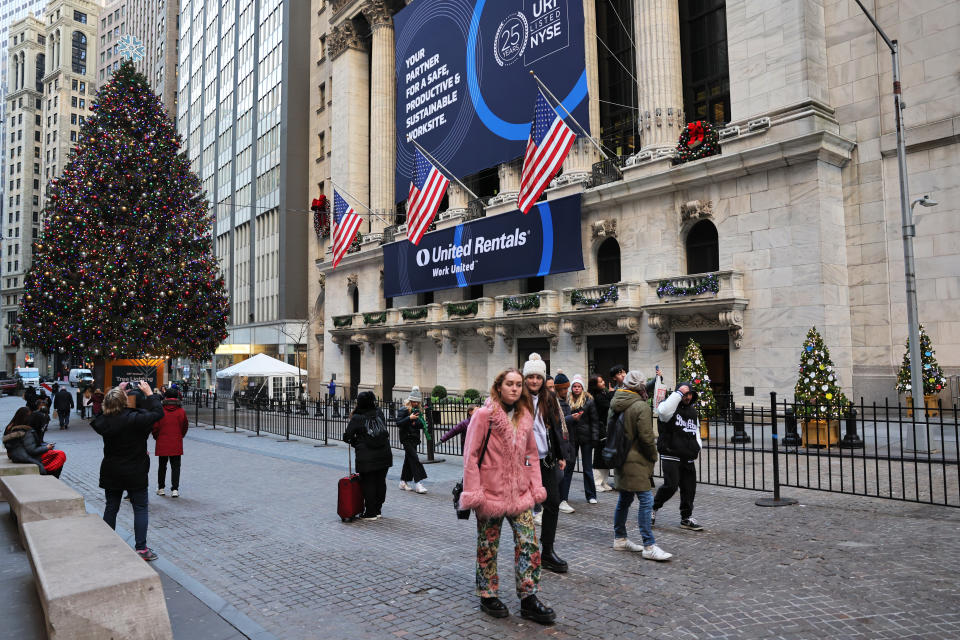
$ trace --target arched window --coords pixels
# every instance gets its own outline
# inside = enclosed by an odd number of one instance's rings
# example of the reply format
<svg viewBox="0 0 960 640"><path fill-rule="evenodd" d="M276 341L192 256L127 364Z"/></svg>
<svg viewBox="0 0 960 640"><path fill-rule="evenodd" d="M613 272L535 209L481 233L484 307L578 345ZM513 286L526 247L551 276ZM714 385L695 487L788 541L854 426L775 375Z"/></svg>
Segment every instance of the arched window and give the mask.
<svg viewBox="0 0 960 640"><path fill-rule="evenodd" d="M352 305L353 313L359 313L359 292L358 287L354 286L352 292Z"/></svg>
<svg viewBox="0 0 960 640"><path fill-rule="evenodd" d="M712 272L719 270L718 233L713 223L707 220L702 220L693 226L688 233L686 241L687 265L687 273L692 274Z"/></svg>
<svg viewBox="0 0 960 640"><path fill-rule="evenodd" d="M615 238L607 238L600 246L597 252L597 257L598 285L619 283L621 279L620 249L619 244Z"/></svg>
<svg viewBox="0 0 960 640"><path fill-rule="evenodd" d="M87 38L81 31L74 31L72 37L72 69L74 73L82 74L86 74L87 44Z"/></svg>

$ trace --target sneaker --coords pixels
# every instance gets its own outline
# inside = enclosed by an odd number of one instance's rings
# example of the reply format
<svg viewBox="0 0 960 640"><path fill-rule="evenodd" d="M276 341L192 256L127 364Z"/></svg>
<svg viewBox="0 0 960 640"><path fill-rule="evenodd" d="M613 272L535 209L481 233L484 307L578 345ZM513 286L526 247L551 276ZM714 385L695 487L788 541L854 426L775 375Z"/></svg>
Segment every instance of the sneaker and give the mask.
<svg viewBox="0 0 960 640"><path fill-rule="evenodd" d="M402 490L406 491L410 491L414 490L404 481L401 481L399 484L399 488Z"/></svg>
<svg viewBox="0 0 960 640"><path fill-rule="evenodd" d="M178 489L172 489L170 494L172 498L177 498L179 497L179 493Z"/></svg>
<svg viewBox="0 0 960 640"><path fill-rule="evenodd" d="M427 493L427 489L423 486L422 482L417 482L415 486L415 492L419 494L423 494Z"/></svg>
<svg viewBox="0 0 960 640"><path fill-rule="evenodd" d="M695 531L703 531L704 529L697 521L692 518L686 518L681 521L680 527L684 529Z"/></svg>
<svg viewBox="0 0 960 640"><path fill-rule="evenodd" d="M590 498L588 501L589 504L598 504L598 502L597 498Z"/></svg>
<svg viewBox="0 0 960 640"><path fill-rule="evenodd" d="M156 492L156 495L160 496L164 496L165 494L165 489L161 487L162 488L158 488Z"/></svg>
<svg viewBox="0 0 960 640"><path fill-rule="evenodd" d="M652 510L651 515L651 527L655 525L657 510Z"/></svg>
<svg viewBox="0 0 960 640"><path fill-rule="evenodd" d="M613 549L622 551L643 552L644 550L643 546L635 543L626 538L615 538L613 545Z"/></svg>
<svg viewBox="0 0 960 640"><path fill-rule="evenodd" d="M655 544L647 546L642 548L642 557L645 559L661 562L667 561L672 558L672 554L664 551Z"/></svg>
<svg viewBox="0 0 960 640"><path fill-rule="evenodd" d="M542 511L534 514L533 519L535 525L538 526L542 526Z"/></svg>
<svg viewBox="0 0 960 640"><path fill-rule="evenodd" d="M145 549L136 550L136 552L143 560L148 561L155 561L158 557L152 550L148 548L143 548Z"/></svg>
<svg viewBox="0 0 960 640"><path fill-rule="evenodd" d="M371 514L367 514L365 513L358 517L362 520L376 520L380 519L380 515Z"/></svg>
<svg viewBox="0 0 960 640"><path fill-rule="evenodd" d="M558 507L559 511L567 514L576 512L572 506L570 506L566 500L565 500L560 503Z"/></svg>

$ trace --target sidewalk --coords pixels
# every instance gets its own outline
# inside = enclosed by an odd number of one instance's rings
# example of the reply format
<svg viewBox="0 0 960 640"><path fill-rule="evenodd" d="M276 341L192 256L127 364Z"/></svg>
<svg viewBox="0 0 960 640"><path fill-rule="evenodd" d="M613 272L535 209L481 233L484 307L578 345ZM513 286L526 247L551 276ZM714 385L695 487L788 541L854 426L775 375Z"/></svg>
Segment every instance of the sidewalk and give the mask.
<svg viewBox="0 0 960 640"><path fill-rule="evenodd" d="M429 494L419 495L397 490L401 459L398 455L390 472L383 521L343 524L336 515L336 481L346 473L347 447L315 447L311 443L190 427L185 446L180 499L155 497L152 470L148 543L157 553L278 639L303 640L319 638L604 638L940 638L960 636L959 588L960 550L956 543L960 509L786 489L801 505L767 510L753 505L760 493L700 485L695 515L708 529L700 534L678 529L677 497L660 513L655 533L659 545L676 555L671 563L657 564L611 549L614 495L602 493L596 506L585 503L579 476L575 477L570 500L577 512L561 516L556 549L570 564L570 574L543 573L542 598L558 611L558 623L547 630L519 618L513 587L510 535L505 527L501 555L501 595L514 615L499 621L481 614L474 592L475 523L455 520L449 492L463 470L459 457L427 466ZM84 494L92 511L103 507L103 492L96 486L103 441L84 423L75 419L69 431L49 433L68 454L63 480ZM130 508L121 509L119 524L128 530L133 526ZM628 529L636 537L635 519Z"/></svg>

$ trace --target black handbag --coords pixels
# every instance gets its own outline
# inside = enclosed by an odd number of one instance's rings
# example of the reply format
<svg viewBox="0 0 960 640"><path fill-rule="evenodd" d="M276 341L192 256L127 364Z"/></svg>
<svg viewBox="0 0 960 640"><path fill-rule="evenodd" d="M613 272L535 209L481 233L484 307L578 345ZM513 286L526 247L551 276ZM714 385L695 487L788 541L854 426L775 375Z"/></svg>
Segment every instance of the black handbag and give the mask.
<svg viewBox="0 0 960 640"><path fill-rule="evenodd" d="M468 520L470 516L470 509L463 510L459 508L460 498L463 491L463 478L455 484L452 491L454 507L456 511L457 518L463 520ZM478 459L478 471L482 465L487 449L492 427L492 419L488 424L488 429L485 437L480 455Z"/></svg>

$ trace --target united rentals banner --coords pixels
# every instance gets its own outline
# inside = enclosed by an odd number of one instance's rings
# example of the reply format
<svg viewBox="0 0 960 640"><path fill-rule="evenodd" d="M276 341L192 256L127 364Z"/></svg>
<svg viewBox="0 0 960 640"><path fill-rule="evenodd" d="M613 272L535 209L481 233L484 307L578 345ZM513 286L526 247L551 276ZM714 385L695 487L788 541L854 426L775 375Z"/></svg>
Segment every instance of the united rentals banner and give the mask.
<svg viewBox="0 0 960 640"><path fill-rule="evenodd" d="M583 270L581 238L581 195L576 194L565 198L537 203L525 216L518 210L509 213L483 218L424 235L418 246L404 240L384 245L384 289L386 298L422 292L572 271Z"/></svg>
<svg viewBox="0 0 960 640"><path fill-rule="evenodd" d="M416 0L395 15L397 96L396 105L397 130L396 201L406 199L413 167L413 148L406 139L413 138L459 178L523 155L530 128L537 88L529 73L532 69L582 125L589 126L584 49L584 22L582 0Z"/></svg>

